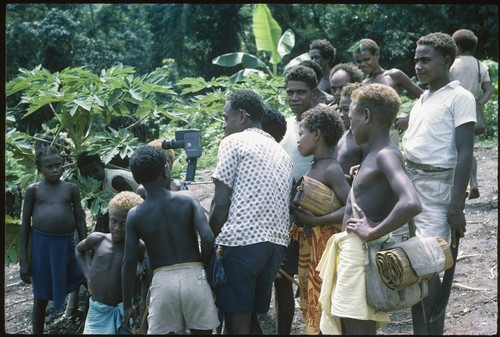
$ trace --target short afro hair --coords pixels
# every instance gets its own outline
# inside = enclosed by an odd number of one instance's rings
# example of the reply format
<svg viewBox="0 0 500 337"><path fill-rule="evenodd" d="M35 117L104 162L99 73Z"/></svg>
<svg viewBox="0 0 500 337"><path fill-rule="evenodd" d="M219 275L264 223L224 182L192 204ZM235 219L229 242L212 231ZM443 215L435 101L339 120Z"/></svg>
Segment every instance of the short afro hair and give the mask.
<svg viewBox="0 0 500 337"><path fill-rule="evenodd" d="M421 37L417 42L417 46L426 45L433 47L437 51L444 57L449 56L451 57L450 67L454 61L458 52L456 43L450 35L445 33L439 32L435 32Z"/></svg>
<svg viewBox="0 0 500 337"><path fill-rule="evenodd" d="M344 96L351 97L353 91L362 86L363 86L363 83L361 82L357 82L353 83L348 83L343 87L341 92L341 96Z"/></svg>
<svg viewBox="0 0 500 337"><path fill-rule="evenodd" d="M344 70L350 77L350 83L361 82L362 82L364 75L362 71L353 63L340 63L333 67L330 72L330 79L336 72L340 70Z"/></svg>
<svg viewBox="0 0 500 337"><path fill-rule="evenodd" d="M268 133L279 143L283 138L286 132L287 126L286 120L283 114L277 110L273 108L266 108L261 122L262 130Z"/></svg>
<svg viewBox="0 0 500 337"><path fill-rule="evenodd" d="M352 102L356 104L356 110L362 110L367 109L371 112L373 117L378 120L380 124L389 127L393 124L399 110L401 104L401 100L397 92L392 87L382 84L375 83L371 84L363 85L352 92L351 97Z"/></svg>
<svg viewBox="0 0 500 337"><path fill-rule="evenodd" d="M478 38L477 37L474 33L473 31L466 29L461 29L456 31L455 31L452 36L453 39L458 47L460 47L462 51L473 52L476 47L478 42Z"/></svg>
<svg viewBox="0 0 500 337"><path fill-rule="evenodd" d="M349 51L351 51L353 55L368 52L372 55L379 55L380 51L380 49L378 45L374 40L365 38L360 40L352 45L349 49Z"/></svg>
<svg viewBox="0 0 500 337"><path fill-rule="evenodd" d="M116 210L122 210L128 213L129 210L143 202L143 199L137 194L133 192L129 191L122 191L114 196L110 201L108 206L109 212Z"/></svg>
<svg viewBox="0 0 500 337"><path fill-rule="evenodd" d="M234 92L229 96L228 101L231 105L231 108L237 110L241 109L248 113L252 121L261 121L264 111L264 105L262 100L260 96L251 90L241 90Z"/></svg>
<svg viewBox="0 0 500 337"><path fill-rule="evenodd" d="M40 145L36 151L35 156L35 161L37 168L41 168L42 164L42 158L46 156L56 155L61 157L60 151L59 150L56 146L52 145Z"/></svg>
<svg viewBox="0 0 500 337"><path fill-rule="evenodd" d="M324 58L328 58L330 59L329 66L333 66L335 59L336 55L336 51L332 44L327 40L325 39L316 39L311 42L309 50L318 49L320 53L320 55Z"/></svg>
<svg viewBox="0 0 500 337"><path fill-rule="evenodd" d="M313 69L316 75L318 82L323 76L323 71L320 65L317 63L311 60L303 60L298 64Z"/></svg>
<svg viewBox="0 0 500 337"><path fill-rule="evenodd" d="M312 90L316 89L318 85L318 80L315 73L313 69L302 65L297 65L290 68L285 76L285 85L287 85L289 81L295 81L304 82Z"/></svg>
<svg viewBox="0 0 500 337"><path fill-rule="evenodd" d="M343 123L338 113L336 112L334 107L322 104L319 104L308 110L302 115L302 122L304 126L312 132L320 130L326 144L332 147L336 146L344 131Z"/></svg>
<svg viewBox="0 0 500 337"><path fill-rule="evenodd" d="M130 159L129 163L132 174L137 183L142 184L150 182L157 178L165 168L166 164L166 154L162 149L154 146L146 145L147 146L142 146L135 150Z"/></svg>

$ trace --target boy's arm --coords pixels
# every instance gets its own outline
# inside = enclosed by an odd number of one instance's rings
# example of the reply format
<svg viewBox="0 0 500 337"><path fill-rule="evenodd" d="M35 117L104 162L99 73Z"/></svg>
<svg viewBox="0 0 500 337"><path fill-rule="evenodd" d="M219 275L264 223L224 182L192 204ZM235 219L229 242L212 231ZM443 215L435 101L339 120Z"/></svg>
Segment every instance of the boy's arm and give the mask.
<svg viewBox="0 0 500 337"><path fill-rule="evenodd" d="M379 168L385 176L392 191L396 197L397 201L393 208L385 218L380 223L375 224L369 219L364 214L357 204L353 205L360 214L360 219L350 219L346 228L347 231L352 231L358 234L362 240L369 241L379 238L406 224L409 220L421 212L421 204L413 185L406 173L404 169L403 159L400 153L395 149L384 149L378 153L376 161Z"/></svg>
<svg viewBox="0 0 500 337"><path fill-rule="evenodd" d="M194 226L200 238L201 244L201 250L200 255L201 259L204 264L208 263L211 254L214 248L215 238L211 228L208 223L206 216L198 200L193 196L193 216Z"/></svg>
<svg viewBox="0 0 500 337"><path fill-rule="evenodd" d="M212 199L211 208L209 219L209 224L216 238L220 232L223 225L227 220L230 204L231 189L224 183L214 178L215 189L214 194L214 198Z"/></svg>
<svg viewBox="0 0 500 337"><path fill-rule="evenodd" d="M491 82L482 82L481 84L481 88L483 92L483 95L477 100L480 105L485 105L486 103L490 98L493 93L493 88L491 84Z"/></svg>
<svg viewBox="0 0 500 337"><path fill-rule="evenodd" d="M394 71L393 77L395 81L401 88L405 89L410 97L414 99L420 97L420 96L423 92L423 90L413 82L411 80L403 71L399 70L395 72Z"/></svg>
<svg viewBox="0 0 500 337"><path fill-rule="evenodd" d="M126 220L125 242L123 262L122 267L122 288L124 311L123 322L128 328L129 324L129 319L134 314L134 310L132 303L137 266L139 241L139 236L136 228L140 223L140 214L137 214L136 209L137 205L128 212Z"/></svg>
<svg viewBox="0 0 500 337"><path fill-rule="evenodd" d="M452 187L450 204L448 210L447 218L448 222L451 227L452 241L452 247L456 246L456 239L464 236L465 229L466 224L464 212L465 202L465 195L469 180L472 163L474 128L474 122L459 125L455 130L455 139L457 151L457 163L455 169L453 187Z"/></svg>
<svg viewBox="0 0 500 337"><path fill-rule="evenodd" d="M25 196L23 204L22 219L20 231L20 277L22 281L28 284L31 284L31 276L29 271L28 252L28 244L30 236L31 222L31 217L33 210L35 199L36 189L36 185L30 185L26 190Z"/></svg>
<svg viewBox="0 0 500 337"><path fill-rule="evenodd" d="M84 240L87 236L86 219L86 215L81 205L80 193L78 187L74 184L71 189L71 193L73 206L74 215L76 223L76 227L79 238L80 241Z"/></svg>
<svg viewBox="0 0 500 337"><path fill-rule="evenodd" d="M144 263L145 249L145 245L143 241L141 240L139 240L138 253L138 261L136 275L139 276L143 273L144 269Z"/></svg>
<svg viewBox="0 0 500 337"><path fill-rule="evenodd" d="M75 257L86 279L89 292L91 294L92 287L90 275L91 261L88 251L93 250L97 247L104 237L102 233L95 232L90 234L89 236L78 243L75 248Z"/></svg>

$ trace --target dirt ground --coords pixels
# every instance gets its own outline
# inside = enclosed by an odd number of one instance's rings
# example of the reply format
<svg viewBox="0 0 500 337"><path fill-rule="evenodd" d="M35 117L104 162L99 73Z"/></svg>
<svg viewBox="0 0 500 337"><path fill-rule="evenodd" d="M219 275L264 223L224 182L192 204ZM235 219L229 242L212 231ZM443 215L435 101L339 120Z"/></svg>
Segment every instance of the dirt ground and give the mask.
<svg viewBox="0 0 500 337"><path fill-rule="evenodd" d="M498 328L498 307L497 300L498 278L497 272L498 220L498 148L489 149L481 148L475 151L478 163L480 198L467 201L465 211L468 225L466 234L460 243L458 259L452 291L446 313L444 335L496 335ZM4 282L5 286L4 309L4 331L8 334L31 334L31 314L33 298L30 285L26 285L20 280L18 264L5 269ZM61 313L54 313L50 303L48 307L45 332L51 334L62 334L67 335L80 334L83 329L85 291L80 291L79 311L72 317L67 318ZM391 323L377 331L379 335L412 335L411 315L409 309L391 313ZM208 209L213 191L212 183L188 186L199 198L203 205ZM259 316L265 334L275 334L275 318L274 301L268 314ZM296 310L291 334L304 334L304 326L300 312ZM210 171L199 172L208 180Z"/></svg>

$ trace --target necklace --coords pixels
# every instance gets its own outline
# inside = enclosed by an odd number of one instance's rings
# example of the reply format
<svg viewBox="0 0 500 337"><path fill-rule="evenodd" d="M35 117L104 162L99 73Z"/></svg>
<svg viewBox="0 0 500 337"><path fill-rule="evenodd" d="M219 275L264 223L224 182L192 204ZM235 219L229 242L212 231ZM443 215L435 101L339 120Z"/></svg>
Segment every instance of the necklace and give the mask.
<svg viewBox="0 0 500 337"><path fill-rule="evenodd" d="M330 159L332 160L335 158L331 157L326 157L322 158L314 159L311 161L311 168L314 168L319 161Z"/></svg>

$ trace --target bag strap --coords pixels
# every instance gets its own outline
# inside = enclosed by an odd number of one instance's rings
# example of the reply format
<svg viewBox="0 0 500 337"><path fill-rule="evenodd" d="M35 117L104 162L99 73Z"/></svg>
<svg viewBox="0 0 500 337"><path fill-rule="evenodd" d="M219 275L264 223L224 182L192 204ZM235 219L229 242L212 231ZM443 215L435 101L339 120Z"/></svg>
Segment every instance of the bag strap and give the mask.
<svg viewBox="0 0 500 337"><path fill-rule="evenodd" d="M480 60L476 59L478 68L478 81L481 85L481 79L480 66L479 61Z"/></svg>

